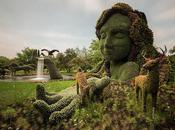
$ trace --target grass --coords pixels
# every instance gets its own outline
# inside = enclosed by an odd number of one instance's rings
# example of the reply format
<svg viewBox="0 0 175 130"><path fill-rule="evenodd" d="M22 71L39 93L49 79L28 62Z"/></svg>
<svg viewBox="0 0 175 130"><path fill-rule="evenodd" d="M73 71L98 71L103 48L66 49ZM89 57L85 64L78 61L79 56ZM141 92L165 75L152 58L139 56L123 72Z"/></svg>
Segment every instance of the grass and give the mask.
<svg viewBox="0 0 175 130"><path fill-rule="evenodd" d="M35 97L35 93L36 83L26 82L0 82L0 109L5 108L9 105L11 105L15 103L22 103L25 99ZM74 83L74 81L50 81L46 83L45 84L46 91L51 92L58 92L64 89L73 85Z"/></svg>

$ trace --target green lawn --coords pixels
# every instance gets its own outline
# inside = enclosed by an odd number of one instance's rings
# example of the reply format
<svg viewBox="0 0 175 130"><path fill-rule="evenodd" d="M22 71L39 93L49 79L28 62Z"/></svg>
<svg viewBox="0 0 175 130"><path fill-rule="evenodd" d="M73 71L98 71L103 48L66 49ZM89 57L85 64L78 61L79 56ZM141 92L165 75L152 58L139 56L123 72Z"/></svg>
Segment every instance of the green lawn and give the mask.
<svg viewBox="0 0 175 130"><path fill-rule="evenodd" d="M35 93L36 83L26 82L4 82L0 81L0 109L1 109L7 106L15 103L19 103L23 102L26 98L35 97ZM50 81L46 83L45 84L46 91L51 92L59 92L59 91L71 86L76 82L74 81Z"/></svg>

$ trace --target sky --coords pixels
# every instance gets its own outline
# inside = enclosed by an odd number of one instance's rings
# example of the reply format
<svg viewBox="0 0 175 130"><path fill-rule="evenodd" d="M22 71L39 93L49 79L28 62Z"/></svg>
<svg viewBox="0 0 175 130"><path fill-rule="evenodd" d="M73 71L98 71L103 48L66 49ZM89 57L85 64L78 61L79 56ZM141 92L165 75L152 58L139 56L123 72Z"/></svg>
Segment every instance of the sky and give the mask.
<svg viewBox="0 0 175 130"><path fill-rule="evenodd" d="M47 48L48 49L57 49L63 52L68 48L74 48L79 47L80 49L84 47L88 48L92 40L96 38L95 32L95 28L96 22L103 10L109 8L114 4L118 2L123 2L127 3L134 8L145 13L147 17L149 26L154 33L154 45L163 48L165 44L168 49L173 47L175 44L175 0L125 0L121 1L117 0L0 0L0 56L5 56L11 58L15 57L16 53L27 47L39 49Z"/></svg>

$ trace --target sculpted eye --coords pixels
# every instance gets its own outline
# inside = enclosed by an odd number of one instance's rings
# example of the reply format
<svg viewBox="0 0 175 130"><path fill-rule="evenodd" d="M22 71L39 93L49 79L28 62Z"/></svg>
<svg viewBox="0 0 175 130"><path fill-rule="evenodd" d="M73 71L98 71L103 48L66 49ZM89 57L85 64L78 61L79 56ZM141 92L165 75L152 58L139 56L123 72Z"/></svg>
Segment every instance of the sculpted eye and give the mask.
<svg viewBox="0 0 175 130"><path fill-rule="evenodd" d="M116 33L113 35L117 38L122 38L126 35L125 34L118 32L120 33Z"/></svg>
<svg viewBox="0 0 175 130"><path fill-rule="evenodd" d="M105 33L101 33L101 39L105 39L106 35Z"/></svg>

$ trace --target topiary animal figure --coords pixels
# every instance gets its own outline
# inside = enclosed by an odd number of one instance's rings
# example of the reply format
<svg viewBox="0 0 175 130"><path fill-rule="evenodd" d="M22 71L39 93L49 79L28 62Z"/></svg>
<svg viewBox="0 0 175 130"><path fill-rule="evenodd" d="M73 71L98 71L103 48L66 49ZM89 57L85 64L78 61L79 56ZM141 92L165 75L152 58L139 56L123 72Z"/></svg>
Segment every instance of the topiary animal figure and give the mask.
<svg viewBox="0 0 175 130"><path fill-rule="evenodd" d="M55 103L64 97L62 96L57 94L53 94L46 92L42 84L38 84L36 88L36 99L38 100L42 100L46 102L47 104L51 104Z"/></svg>
<svg viewBox="0 0 175 130"><path fill-rule="evenodd" d="M74 99L78 99L79 95L70 95L72 96L68 96L64 97L55 103L50 105L45 102L46 101L40 100L36 100L33 105L34 105L34 106L37 110L41 112L44 118L44 119L48 119L53 112L64 110L66 106L68 106ZM81 103L76 104L78 105Z"/></svg>
<svg viewBox="0 0 175 130"><path fill-rule="evenodd" d="M55 64L52 60L51 57L47 56L45 57L44 58L44 64L47 65L47 66L49 73L51 79L63 79L62 75L61 74L58 69L57 69Z"/></svg>
<svg viewBox="0 0 175 130"><path fill-rule="evenodd" d="M53 49L54 50L43 49L40 51L46 51L48 54L48 56L53 56L54 51L55 52L59 52L59 50ZM44 56L45 56L43 52L42 54Z"/></svg>
<svg viewBox="0 0 175 130"><path fill-rule="evenodd" d="M79 94L79 90L80 88L80 92L82 103L85 103L86 98L88 98L89 84L88 86L86 75L84 72L83 73L81 68L79 68L77 73L76 74L75 78L76 80L77 94Z"/></svg>
<svg viewBox="0 0 175 130"><path fill-rule="evenodd" d="M142 101L143 105L142 105L144 113L145 111L146 113L147 95L150 94L151 94L152 98L153 115L154 118L154 113L156 106L157 99L157 95L159 87L159 66L162 60L165 55L165 53L166 51L161 50L163 51L163 54L159 56L160 57L154 59L148 58L147 58L144 56L143 56L146 62L147 63L143 64L142 69L143 69L147 70L147 74L143 75L144 74L135 77L134 82L136 93L136 97L138 101L139 96L139 92L141 89L142 95Z"/></svg>
<svg viewBox="0 0 175 130"><path fill-rule="evenodd" d="M40 84L38 84L36 90L36 96L37 100L33 104L36 109L43 115L45 121L48 121L49 118L49 122L53 123L60 122L62 118L63 119L69 117L81 104L82 106L82 100L81 102L82 97L79 95L74 95L62 97L62 99L59 95L55 95L49 96L46 91L45 93L44 87ZM104 87L108 85L110 81L109 77L103 77L102 79L94 78L92 78L88 79L89 90L86 94L91 96L89 97L93 97L101 95L98 93L101 92L104 88ZM88 100L91 100L91 98L88 98ZM97 95L98 94L100 95Z"/></svg>

